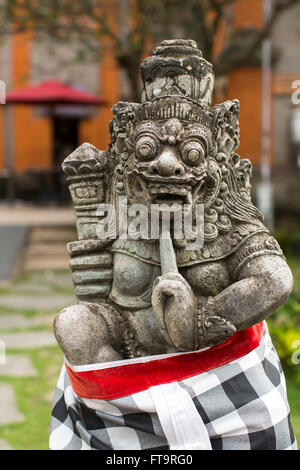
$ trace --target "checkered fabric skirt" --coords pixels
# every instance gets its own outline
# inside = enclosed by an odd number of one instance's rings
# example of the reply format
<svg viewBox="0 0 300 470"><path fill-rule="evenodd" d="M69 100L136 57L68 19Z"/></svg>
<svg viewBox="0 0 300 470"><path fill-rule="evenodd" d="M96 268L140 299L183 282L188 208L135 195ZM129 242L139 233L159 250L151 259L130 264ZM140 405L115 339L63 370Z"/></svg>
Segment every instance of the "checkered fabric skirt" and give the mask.
<svg viewBox="0 0 300 470"><path fill-rule="evenodd" d="M290 422L285 380L278 356L271 341L266 325L264 324L263 334L258 346L245 355L223 365L182 380L154 385L143 390L113 399L85 398L74 392L67 372L68 366L63 366L58 382L54 399L50 430L50 449L57 450L240 450L297 450L297 445Z"/></svg>

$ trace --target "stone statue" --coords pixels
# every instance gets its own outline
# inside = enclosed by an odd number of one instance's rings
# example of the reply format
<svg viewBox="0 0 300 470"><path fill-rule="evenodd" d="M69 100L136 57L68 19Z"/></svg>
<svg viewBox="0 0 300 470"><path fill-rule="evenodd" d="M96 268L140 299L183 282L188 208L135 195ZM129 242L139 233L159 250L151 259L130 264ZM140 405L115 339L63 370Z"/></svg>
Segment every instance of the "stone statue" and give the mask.
<svg viewBox="0 0 300 470"><path fill-rule="evenodd" d="M172 40L162 42L141 65L143 88L141 104L120 102L113 109L114 117L110 124L111 142L107 151L100 151L90 144L83 144L67 157L63 164L77 216L78 241L69 242L68 247L78 303L63 310L55 319L55 335L67 359L74 364L86 364L183 351L192 351L221 343L238 331L243 330L265 319L286 300L292 288L292 275L278 244L263 224L262 216L251 202L251 163L236 153L239 143L239 102L235 100L211 106L214 78L211 64L205 60L193 40ZM97 225L102 218L96 213L100 203L111 203L117 218L122 216L121 202L125 196L128 204L141 203L148 207L156 203L189 205L194 218L197 203L204 207L203 246L199 249L186 249L186 239L176 240L171 236L154 240L119 237L119 225L114 237L102 239L97 238Z"/></svg>
<svg viewBox="0 0 300 470"><path fill-rule="evenodd" d="M280 248L263 223L263 217L251 202L251 163L236 154L239 143L239 102L235 100L211 105L214 79L212 68L192 40L169 40L162 42L141 65L143 88L141 103L119 103L113 107L113 118L110 124L111 141L106 152L84 143L62 162L76 214L78 239L68 244L73 279L78 302L60 312L54 323L55 336L65 355L65 362L57 385L51 421L50 449L189 449L296 449L296 443L290 423L284 376L264 320L286 300L292 288L292 275Z"/></svg>

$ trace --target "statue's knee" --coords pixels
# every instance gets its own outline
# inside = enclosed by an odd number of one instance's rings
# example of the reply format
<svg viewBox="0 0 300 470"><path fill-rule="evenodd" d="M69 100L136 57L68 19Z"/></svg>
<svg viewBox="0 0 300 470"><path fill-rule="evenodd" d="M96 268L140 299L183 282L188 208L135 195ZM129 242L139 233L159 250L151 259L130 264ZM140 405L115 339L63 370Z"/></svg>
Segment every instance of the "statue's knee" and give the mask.
<svg viewBox="0 0 300 470"><path fill-rule="evenodd" d="M79 303L70 306L62 310L57 316L54 322L54 332L57 340L69 361L74 364L90 362L91 358L101 346L107 342L107 331L106 326L99 316L96 316L85 304Z"/></svg>
<svg viewBox="0 0 300 470"><path fill-rule="evenodd" d="M90 323L90 318L91 314L88 309L84 306L80 304L76 304L65 308L59 313L55 319L54 324L54 331L56 335L58 335L70 338L75 338L79 334L84 334L85 328L81 327Z"/></svg>

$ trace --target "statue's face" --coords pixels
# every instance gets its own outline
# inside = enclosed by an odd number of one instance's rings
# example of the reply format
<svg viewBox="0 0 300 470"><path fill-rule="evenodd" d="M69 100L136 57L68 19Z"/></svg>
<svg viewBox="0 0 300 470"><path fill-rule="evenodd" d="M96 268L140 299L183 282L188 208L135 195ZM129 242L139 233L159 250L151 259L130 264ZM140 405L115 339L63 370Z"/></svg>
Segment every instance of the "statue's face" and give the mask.
<svg viewBox="0 0 300 470"><path fill-rule="evenodd" d="M211 145L211 131L199 123L183 123L177 119L171 119L163 122L157 121L144 121L138 125L135 131L134 151L130 157L124 172L124 180L126 192L129 199L150 204L158 204L165 203L170 205L175 203L184 204L194 204L205 189L205 185L207 173L207 159Z"/></svg>

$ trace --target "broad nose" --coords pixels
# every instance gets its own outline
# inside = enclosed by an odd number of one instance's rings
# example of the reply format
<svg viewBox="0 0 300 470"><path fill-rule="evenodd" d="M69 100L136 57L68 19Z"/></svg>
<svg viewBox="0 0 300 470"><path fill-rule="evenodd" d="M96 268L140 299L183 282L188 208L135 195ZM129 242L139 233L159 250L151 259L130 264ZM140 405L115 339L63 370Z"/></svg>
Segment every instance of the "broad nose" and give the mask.
<svg viewBox="0 0 300 470"><path fill-rule="evenodd" d="M168 177L169 176L181 176L184 172L184 168L171 150L164 150L160 155L157 160L150 163L149 167L149 171L151 175L156 175Z"/></svg>

